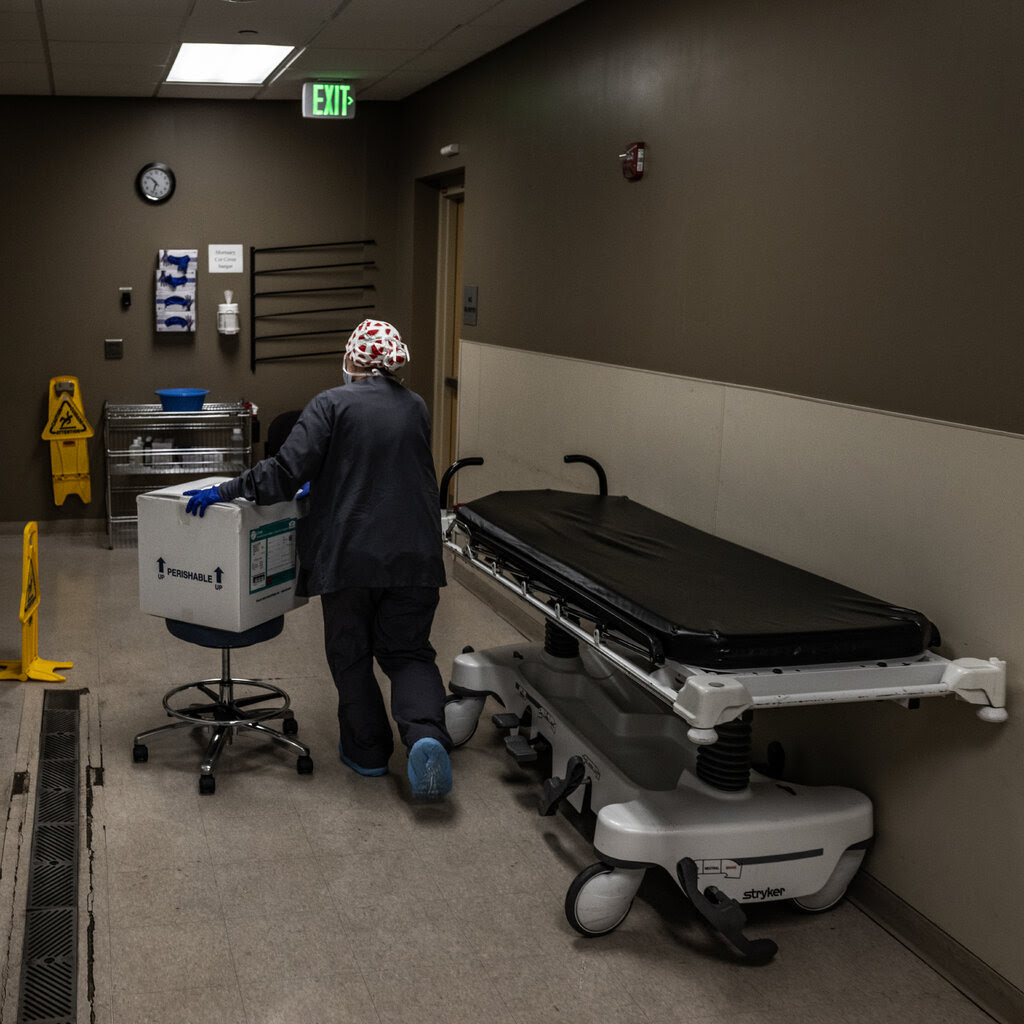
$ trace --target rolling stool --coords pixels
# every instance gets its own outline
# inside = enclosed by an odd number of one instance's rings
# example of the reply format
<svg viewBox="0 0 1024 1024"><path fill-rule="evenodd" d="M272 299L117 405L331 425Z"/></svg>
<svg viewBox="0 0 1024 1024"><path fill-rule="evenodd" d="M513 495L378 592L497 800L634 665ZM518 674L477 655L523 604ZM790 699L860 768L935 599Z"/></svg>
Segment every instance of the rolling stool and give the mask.
<svg viewBox="0 0 1024 1024"><path fill-rule="evenodd" d="M216 790L213 769L226 741L230 741L238 729L252 730L299 753L296 766L299 774L312 774L313 764L308 747L289 736L298 730L287 693L278 687L256 680L232 678L230 664L230 649L250 646L276 637L283 629L284 615L237 633L170 619L165 620L169 632L179 639L204 647L221 649L222 673L219 679L202 680L173 688L163 696L163 705L169 716L180 720L137 734L133 742L133 762L148 762L148 749L144 741L155 735L171 730L200 726L212 728L213 733L200 766L199 789L200 794L212 794ZM206 702L182 704L174 698L193 689L209 698ZM281 733L263 723L276 718L283 719ZM247 692L236 694L236 687L244 687Z"/></svg>

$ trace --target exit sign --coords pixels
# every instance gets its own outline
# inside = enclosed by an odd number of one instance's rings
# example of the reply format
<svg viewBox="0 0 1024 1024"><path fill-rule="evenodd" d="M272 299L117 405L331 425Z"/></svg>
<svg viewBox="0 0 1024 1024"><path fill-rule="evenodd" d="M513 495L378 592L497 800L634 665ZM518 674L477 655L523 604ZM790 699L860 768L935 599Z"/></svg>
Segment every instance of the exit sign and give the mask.
<svg viewBox="0 0 1024 1024"><path fill-rule="evenodd" d="M305 82L302 91L302 115L307 118L334 119L350 119L355 117L355 98L348 83L328 82Z"/></svg>

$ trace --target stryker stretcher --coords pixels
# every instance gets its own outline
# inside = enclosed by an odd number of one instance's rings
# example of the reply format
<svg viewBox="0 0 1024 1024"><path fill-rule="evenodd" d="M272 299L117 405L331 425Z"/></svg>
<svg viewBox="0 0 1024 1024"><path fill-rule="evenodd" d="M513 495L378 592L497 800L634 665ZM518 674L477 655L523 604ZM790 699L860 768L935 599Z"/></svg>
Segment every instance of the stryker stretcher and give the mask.
<svg viewBox="0 0 1024 1024"><path fill-rule="evenodd" d="M742 903L789 899L805 910L825 910L842 898L873 836L872 802L851 788L801 786L751 768L751 718L753 709L882 699L909 702L950 693L976 706L985 721L1005 721L1005 662L967 658L950 661L928 651L939 642L934 625L918 611L891 605L671 519L624 497L608 496L601 467L581 455L567 458L593 464L602 487L598 495L547 490L498 492L443 514L447 544L458 556L545 615L545 642L466 652L454 660L446 720L456 746L470 739L488 694L505 707L494 723L509 732L505 743L517 761L536 759L538 748L550 747L553 769L565 772L544 782L539 811L552 815L562 800L596 814L593 845L599 860L575 878L564 901L568 923L585 936L605 935L624 921L647 868L658 865L670 873L702 916L752 962L767 962L778 949L769 938L748 939Z"/></svg>

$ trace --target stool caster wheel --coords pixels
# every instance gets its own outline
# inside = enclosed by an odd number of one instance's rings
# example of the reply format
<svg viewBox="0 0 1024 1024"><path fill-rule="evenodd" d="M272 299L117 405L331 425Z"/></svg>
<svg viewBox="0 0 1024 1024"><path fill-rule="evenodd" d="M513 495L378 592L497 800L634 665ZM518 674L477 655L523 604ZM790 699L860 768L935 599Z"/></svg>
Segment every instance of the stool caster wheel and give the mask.
<svg viewBox="0 0 1024 1024"><path fill-rule="evenodd" d="M297 762L297 770L299 774L311 774L313 771L313 761L311 757L304 755L298 757Z"/></svg>
<svg viewBox="0 0 1024 1024"><path fill-rule="evenodd" d="M199 780L199 793L202 795L212 795L215 791L215 779L213 775L200 775Z"/></svg>
<svg viewBox="0 0 1024 1024"><path fill-rule="evenodd" d="M298 725L297 720L293 717L287 717L283 719L282 728L283 733L287 735L295 735L298 731Z"/></svg>
<svg viewBox="0 0 1024 1024"><path fill-rule="evenodd" d="M132 758L134 763L144 763L148 761L148 749L146 745L142 744L134 744L132 752Z"/></svg>

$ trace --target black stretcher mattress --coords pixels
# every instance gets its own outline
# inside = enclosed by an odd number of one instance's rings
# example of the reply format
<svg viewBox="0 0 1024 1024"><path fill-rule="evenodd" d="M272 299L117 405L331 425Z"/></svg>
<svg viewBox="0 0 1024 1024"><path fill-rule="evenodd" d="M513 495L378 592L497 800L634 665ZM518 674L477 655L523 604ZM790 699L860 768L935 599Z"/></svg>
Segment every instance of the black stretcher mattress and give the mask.
<svg viewBox="0 0 1024 1024"><path fill-rule="evenodd" d="M497 492L459 506L455 514L475 545L490 552L605 627L618 629L627 635L653 637L668 659L697 667L725 670L777 666L891 660L918 656L939 641L937 632L924 614L883 601L697 529L623 497L537 490Z"/></svg>

